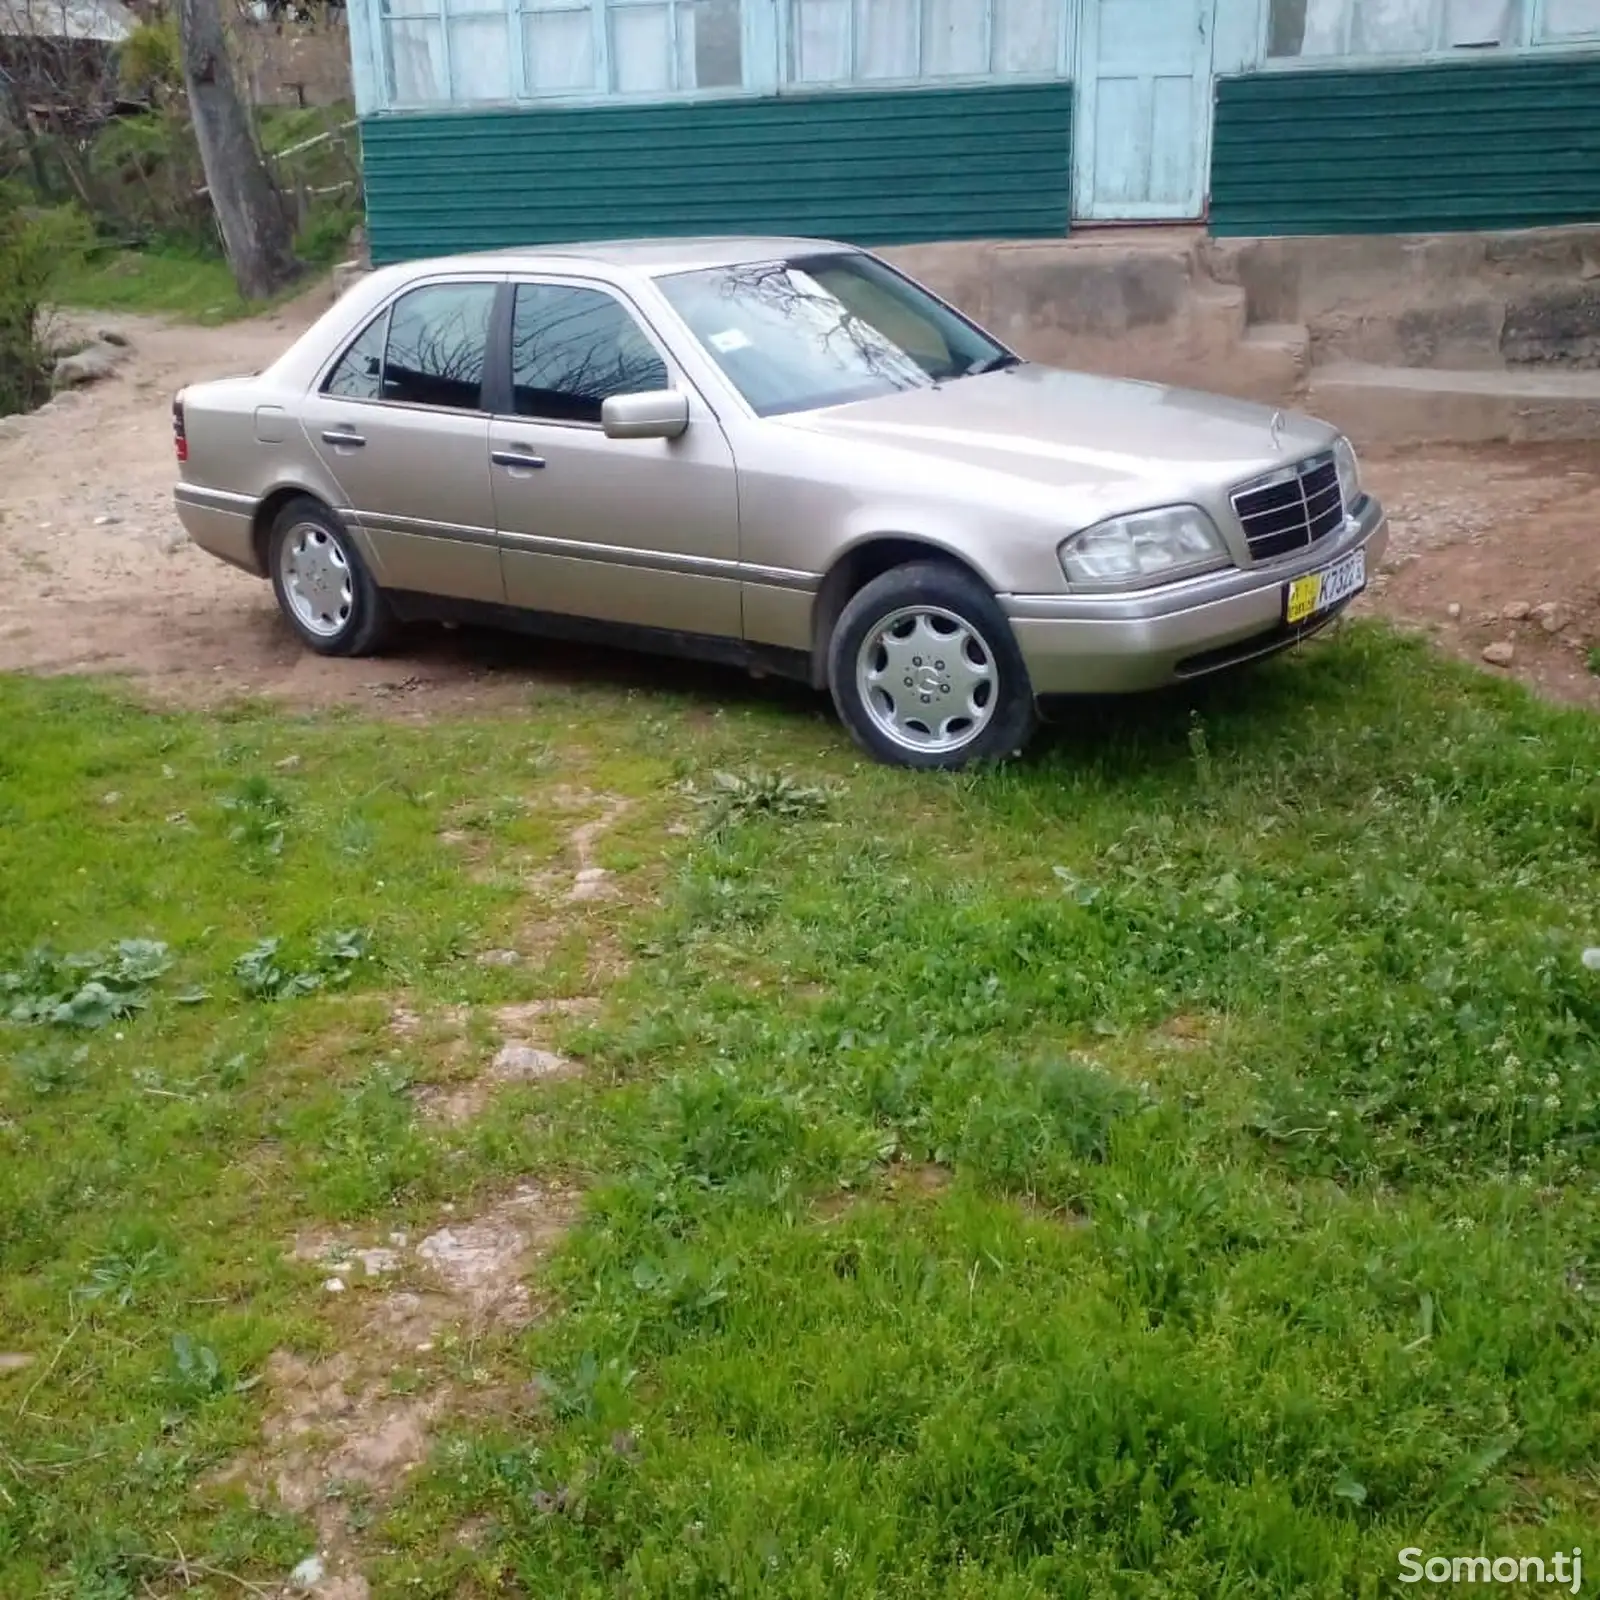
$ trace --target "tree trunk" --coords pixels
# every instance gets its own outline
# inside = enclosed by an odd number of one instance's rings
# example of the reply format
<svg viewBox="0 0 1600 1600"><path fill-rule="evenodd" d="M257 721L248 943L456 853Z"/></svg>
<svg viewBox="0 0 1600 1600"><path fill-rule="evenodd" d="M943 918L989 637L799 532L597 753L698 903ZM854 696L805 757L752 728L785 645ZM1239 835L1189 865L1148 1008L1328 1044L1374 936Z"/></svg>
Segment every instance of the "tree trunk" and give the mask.
<svg viewBox="0 0 1600 1600"><path fill-rule="evenodd" d="M205 177L228 257L241 294L248 299L264 299L294 281L301 269L293 254L291 228L282 199L256 143L250 120L233 77L218 0L178 0L177 11L185 84Z"/></svg>

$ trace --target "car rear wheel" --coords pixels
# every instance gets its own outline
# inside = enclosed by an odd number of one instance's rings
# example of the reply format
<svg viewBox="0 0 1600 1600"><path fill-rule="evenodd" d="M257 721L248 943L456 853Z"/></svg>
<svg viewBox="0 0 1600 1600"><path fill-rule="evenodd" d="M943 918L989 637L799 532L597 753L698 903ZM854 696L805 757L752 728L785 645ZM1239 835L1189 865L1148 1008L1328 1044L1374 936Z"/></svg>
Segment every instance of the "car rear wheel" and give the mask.
<svg viewBox="0 0 1600 1600"><path fill-rule="evenodd" d="M287 503L276 516L269 537L268 553L273 585L280 608L301 639L313 650L329 656L357 656L377 653L392 636L395 625L392 610L366 568L350 536L336 516L319 502L305 496Z"/></svg>
<svg viewBox="0 0 1600 1600"><path fill-rule="evenodd" d="M894 568L863 587L843 608L829 644L829 678L838 713L860 745L882 762L920 768L957 769L977 761L1004 759L1020 752L1035 726L1034 698L1027 671L1008 622L990 592L960 568L936 562L917 562Z"/></svg>

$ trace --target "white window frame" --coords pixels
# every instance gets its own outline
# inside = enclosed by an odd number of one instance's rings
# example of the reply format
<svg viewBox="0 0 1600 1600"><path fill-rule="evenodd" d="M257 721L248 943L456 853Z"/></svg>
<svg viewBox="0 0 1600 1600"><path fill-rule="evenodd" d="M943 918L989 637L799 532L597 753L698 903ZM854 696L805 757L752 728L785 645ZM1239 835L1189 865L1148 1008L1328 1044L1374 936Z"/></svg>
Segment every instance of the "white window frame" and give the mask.
<svg viewBox="0 0 1600 1600"><path fill-rule="evenodd" d="M1427 65L1460 61L1513 59L1554 54L1593 53L1600 48L1600 20L1592 31L1550 39L1542 38L1547 0L1522 0L1515 35L1499 45L1450 45L1442 42L1447 14L1447 0L1430 0L1432 46L1422 51L1364 54L1342 53L1321 55L1269 56L1272 0L1260 0L1258 25L1257 62L1262 70L1294 72ZM1353 26L1354 3L1346 10L1343 41L1347 50Z"/></svg>
<svg viewBox="0 0 1600 1600"><path fill-rule="evenodd" d="M1030 72L1002 72L994 70L995 0L980 0L984 14L983 29L989 68L977 74L929 74L921 70L925 57L924 18L925 0L915 0L917 73L903 77L862 77L857 75L860 8L872 0L849 0L851 73L845 78L822 80L796 76L797 30L794 17L797 0L778 0L778 63L782 92L823 93L842 90L858 91L950 88L1034 82L1055 82L1071 78L1079 0L1053 0L1057 8L1055 62L1052 68Z"/></svg>
<svg viewBox="0 0 1600 1600"><path fill-rule="evenodd" d="M505 105L558 104L594 106L737 98L776 91L775 0L740 0L741 84L683 88L678 47L681 8L696 0L502 0L499 5L479 0L453 12L448 0L435 0L428 8L389 14L385 0L353 0L350 9L371 23L372 86L361 97L363 110L422 112L440 110L471 112ZM587 88L540 89L531 85L526 35L526 18L560 12L585 12L590 24L592 80ZM450 21L469 17L505 18L508 34L510 97L507 101L458 98L451 54ZM625 93L616 89L611 19L620 11L664 6L668 12L670 88ZM437 60L442 98L426 101L401 100L397 93L391 30L394 23L426 23L436 30L440 51ZM358 90L363 88L360 64L364 51L356 36L366 32L360 23L353 32L353 54L358 66Z"/></svg>

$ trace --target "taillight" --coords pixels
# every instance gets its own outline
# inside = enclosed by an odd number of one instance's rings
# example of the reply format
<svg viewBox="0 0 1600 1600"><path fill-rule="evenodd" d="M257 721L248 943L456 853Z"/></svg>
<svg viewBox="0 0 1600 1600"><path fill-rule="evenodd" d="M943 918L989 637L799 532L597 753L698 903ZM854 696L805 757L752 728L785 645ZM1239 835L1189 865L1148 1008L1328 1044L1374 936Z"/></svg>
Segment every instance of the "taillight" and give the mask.
<svg viewBox="0 0 1600 1600"><path fill-rule="evenodd" d="M174 398L172 406L173 429L176 458L181 463L188 461L188 450L184 412L181 394Z"/></svg>

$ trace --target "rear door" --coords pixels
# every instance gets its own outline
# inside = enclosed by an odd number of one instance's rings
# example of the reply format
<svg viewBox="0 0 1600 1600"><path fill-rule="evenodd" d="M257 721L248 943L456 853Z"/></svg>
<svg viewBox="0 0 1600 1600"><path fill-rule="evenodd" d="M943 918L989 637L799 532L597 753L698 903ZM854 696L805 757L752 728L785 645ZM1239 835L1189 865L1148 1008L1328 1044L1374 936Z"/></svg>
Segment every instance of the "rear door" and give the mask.
<svg viewBox="0 0 1600 1600"><path fill-rule="evenodd" d="M381 587L495 603L504 597L490 477L488 416L482 404L489 337L501 282L488 276L431 281L403 292L347 347L302 409L305 435L345 495L345 511L367 535Z"/></svg>
<svg viewBox="0 0 1600 1600"><path fill-rule="evenodd" d="M692 634L738 638L742 629L737 486L732 451L716 417L636 308L608 284L543 277L514 282L510 328L510 393L490 424L493 491L508 602L522 608ZM607 396L671 388L688 395L691 422L677 439L611 439L601 429L601 406Z"/></svg>

